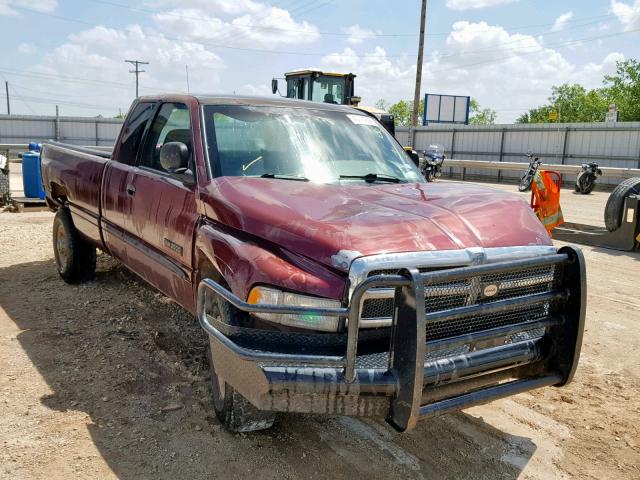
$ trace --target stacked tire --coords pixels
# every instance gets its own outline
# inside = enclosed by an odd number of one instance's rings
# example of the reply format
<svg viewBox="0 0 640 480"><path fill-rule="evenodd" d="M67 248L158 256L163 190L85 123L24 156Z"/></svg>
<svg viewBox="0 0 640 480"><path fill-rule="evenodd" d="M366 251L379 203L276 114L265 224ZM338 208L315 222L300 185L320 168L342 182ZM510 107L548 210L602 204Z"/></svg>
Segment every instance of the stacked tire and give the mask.
<svg viewBox="0 0 640 480"><path fill-rule="evenodd" d="M620 183L611 193L606 204L604 215L605 225L608 231L612 232L618 229L622 223L625 205L625 199L630 195L640 195L640 177L636 177L632 178L629 178Z"/></svg>

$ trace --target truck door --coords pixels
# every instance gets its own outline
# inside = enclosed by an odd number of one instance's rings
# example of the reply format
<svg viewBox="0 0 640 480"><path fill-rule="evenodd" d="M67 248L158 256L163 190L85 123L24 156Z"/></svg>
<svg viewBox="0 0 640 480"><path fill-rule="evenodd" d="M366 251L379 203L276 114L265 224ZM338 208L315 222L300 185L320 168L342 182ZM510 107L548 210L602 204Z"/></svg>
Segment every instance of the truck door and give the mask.
<svg viewBox="0 0 640 480"><path fill-rule="evenodd" d="M126 221L131 211L131 203L130 188L137 157L147 126L151 119L156 103L150 102L142 102L135 105L128 116L119 139L119 143L114 150L113 161L109 162L104 171L101 189L102 198L101 227L105 243L113 256L127 263L125 234L127 229Z"/></svg>
<svg viewBox="0 0 640 480"><path fill-rule="evenodd" d="M182 103L163 103L159 108L148 130L130 186L133 191L131 198L131 214L126 221L127 229L134 238L128 248L128 265L157 288L178 301L192 301L191 275L192 271L192 253L194 232L199 216L196 200L195 162L189 108ZM170 142L181 142L187 146L191 154L190 167L186 172L178 173L167 171L160 165L160 150L163 144ZM188 308L192 305L182 305Z"/></svg>

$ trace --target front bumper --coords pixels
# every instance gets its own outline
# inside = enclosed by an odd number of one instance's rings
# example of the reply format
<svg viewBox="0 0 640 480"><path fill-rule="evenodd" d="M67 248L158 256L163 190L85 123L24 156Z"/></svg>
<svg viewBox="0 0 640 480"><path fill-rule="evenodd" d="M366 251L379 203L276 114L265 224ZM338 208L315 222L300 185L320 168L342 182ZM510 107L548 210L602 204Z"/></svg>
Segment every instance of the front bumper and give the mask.
<svg viewBox="0 0 640 480"><path fill-rule="evenodd" d="M349 307L320 309L274 305L254 305L246 303L212 280L204 279L198 288L198 319L209 337L216 373L258 408L263 410L386 417L387 421L401 432L413 428L419 420L544 386L567 384L572 378L578 363L584 323L586 284L584 260L579 250L564 246L556 254L520 260L421 273L416 269L405 269L398 275L376 275L368 278L354 288ZM554 265L560 273L560 280L551 291L425 313L425 286ZM347 334L316 334L268 331L229 326L208 315L205 306L210 294L220 296L241 310L258 313L307 314L343 317L349 322ZM445 338L428 339L428 325L484 315L495 315L536 305L546 305L543 316ZM389 330L359 330L361 299L368 290L380 287L395 288L393 324Z"/></svg>

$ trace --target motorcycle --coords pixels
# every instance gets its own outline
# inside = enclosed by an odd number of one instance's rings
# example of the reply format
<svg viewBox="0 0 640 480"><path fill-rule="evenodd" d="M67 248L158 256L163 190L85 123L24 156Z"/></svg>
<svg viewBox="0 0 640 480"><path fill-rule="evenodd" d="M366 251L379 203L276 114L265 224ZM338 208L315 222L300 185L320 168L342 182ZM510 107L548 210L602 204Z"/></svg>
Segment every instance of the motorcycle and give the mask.
<svg viewBox="0 0 640 480"><path fill-rule="evenodd" d="M538 157L534 157L530 152L527 156L529 163L528 169L521 178L517 189L521 192L527 192L530 188L536 173L542 162Z"/></svg>
<svg viewBox="0 0 640 480"><path fill-rule="evenodd" d="M588 163L582 164L582 168L576 179L575 192L582 194L588 194L592 192L595 186L597 176L602 176L602 172L599 168L597 163Z"/></svg>
<svg viewBox="0 0 640 480"><path fill-rule="evenodd" d="M434 144L429 146L426 150L423 151L423 161L421 165L421 170L426 180L430 182L441 176L442 168L445 158L444 149L442 146Z"/></svg>

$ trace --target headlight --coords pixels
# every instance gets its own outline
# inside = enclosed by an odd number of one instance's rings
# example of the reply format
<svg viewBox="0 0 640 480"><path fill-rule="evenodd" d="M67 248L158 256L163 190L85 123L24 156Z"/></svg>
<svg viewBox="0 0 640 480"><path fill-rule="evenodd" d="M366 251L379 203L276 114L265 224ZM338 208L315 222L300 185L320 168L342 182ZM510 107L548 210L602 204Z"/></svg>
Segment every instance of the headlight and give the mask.
<svg viewBox="0 0 640 480"><path fill-rule="evenodd" d="M326 299L287 292L272 288L259 286L252 289L248 296L247 302L251 304L260 304L283 305L324 308L337 308L341 307L341 303L336 300ZM291 314L254 313L258 317L276 323L301 328L315 330L336 332L338 329L340 317L306 314L303 315Z"/></svg>

